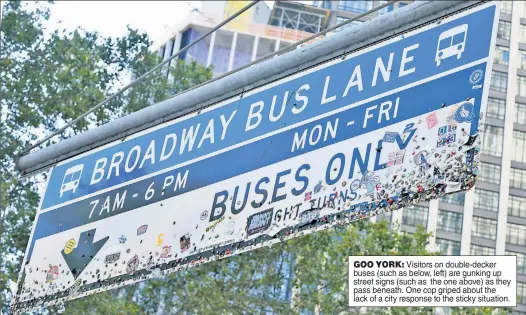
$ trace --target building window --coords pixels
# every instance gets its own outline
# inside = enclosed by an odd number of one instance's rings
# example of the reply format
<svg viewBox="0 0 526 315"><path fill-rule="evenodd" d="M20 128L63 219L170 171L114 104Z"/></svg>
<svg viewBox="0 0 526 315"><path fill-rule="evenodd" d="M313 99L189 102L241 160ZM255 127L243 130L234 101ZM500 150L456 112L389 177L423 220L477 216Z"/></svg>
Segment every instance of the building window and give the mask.
<svg viewBox="0 0 526 315"><path fill-rule="evenodd" d="M418 225L427 226L428 214L428 207L417 205L413 205L408 207L404 208L402 218L402 224L410 226L416 226Z"/></svg>
<svg viewBox="0 0 526 315"><path fill-rule="evenodd" d="M484 238L494 240L496 240L497 230L497 221L495 220L479 217L473 217L472 236Z"/></svg>
<svg viewBox="0 0 526 315"><path fill-rule="evenodd" d="M504 131L502 127L499 127L486 124L483 136L483 142L482 153L500 157L502 156L502 147L503 135Z"/></svg>
<svg viewBox="0 0 526 315"><path fill-rule="evenodd" d="M510 22L500 20L498 26L498 30L497 37L501 39L508 40L510 40L511 24Z"/></svg>
<svg viewBox="0 0 526 315"><path fill-rule="evenodd" d="M482 189L476 188L475 190L474 203L474 207L477 208L497 212L499 203L499 193Z"/></svg>
<svg viewBox="0 0 526 315"><path fill-rule="evenodd" d="M526 77L522 76L517 76L517 95L522 97L526 97Z"/></svg>
<svg viewBox="0 0 526 315"><path fill-rule="evenodd" d="M526 189L526 170L511 168L510 177L510 186L514 188L521 189Z"/></svg>
<svg viewBox="0 0 526 315"><path fill-rule="evenodd" d="M518 253L509 251L506 251L506 255L517 256L517 273L520 274L526 275L526 255L522 253Z"/></svg>
<svg viewBox="0 0 526 315"><path fill-rule="evenodd" d="M526 218L526 198L512 195L509 195L508 204L508 214L512 216Z"/></svg>
<svg viewBox="0 0 526 315"><path fill-rule="evenodd" d="M522 124L526 124L526 104L516 103L516 115L514 121L515 123Z"/></svg>
<svg viewBox="0 0 526 315"><path fill-rule="evenodd" d="M507 88L507 74L503 72L493 71L492 73L490 87L495 90L501 92L506 92Z"/></svg>
<svg viewBox="0 0 526 315"><path fill-rule="evenodd" d="M522 304L526 304L526 283L517 282L517 303Z"/></svg>
<svg viewBox="0 0 526 315"><path fill-rule="evenodd" d="M334 32L339 32L350 27L363 23L363 21L358 21L356 20L334 30ZM336 19L336 23L337 25L349 20L349 18L341 17L342 16L337 16Z"/></svg>
<svg viewBox="0 0 526 315"><path fill-rule="evenodd" d="M513 244L521 246L526 246L526 226L511 223L507 223L506 240L507 243Z"/></svg>
<svg viewBox="0 0 526 315"><path fill-rule="evenodd" d="M520 43L525 44L526 44L526 26L524 25L520 25Z"/></svg>
<svg viewBox="0 0 526 315"><path fill-rule="evenodd" d="M443 255L460 255L460 242L449 240L438 238L436 238L436 244L437 248L442 254Z"/></svg>
<svg viewBox="0 0 526 315"><path fill-rule="evenodd" d="M462 233L463 215L459 213L456 213L447 211L439 210L438 216L438 220L437 229L447 232L451 232L460 234Z"/></svg>
<svg viewBox="0 0 526 315"><path fill-rule="evenodd" d="M526 162L526 132L519 131L514 129L513 133L513 137L512 148L514 152L513 155L513 160L521 162Z"/></svg>
<svg viewBox="0 0 526 315"><path fill-rule="evenodd" d="M502 46L496 46L495 51L495 53L494 62L500 64L504 65L508 65L509 61L509 48Z"/></svg>
<svg viewBox="0 0 526 315"><path fill-rule="evenodd" d="M489 183L498 184L500 183L501 167L500 165L480 162L479 165L478 179Z"/></svg>
<svg viewBox="0 0 526 315"><path fill-rule="evenodd" d="M486 113L486 117L495 118L495 119L504 120L505 116L506 106L505 100L490 97L489 99L488 97L488 103Z"/></svg>
<svg viewBox="0 0 526 315"><path fill-rule="evenodd" d="M506 14L511 14L512 12L512 1L501 1L501 5L500 12Z"/></svg>
<svg viewBox="0 0 526 315"><path fill-rule="evenodd" d="M390 12L394 10L394 4L391 4L378 11L378 15L381 15ZM388 2L383 0L379 2L378 6L382 5Z"/></svg>
<svg viewBox="0 0 526 315"><path fill-rule="evenodd" d="M523 6L519 7L520 15L522 18L526 18L526 2L519 2L523 4L521 5Z"/></svg>
<svg viewBox="0 0 526 315"><path fill-rule="evenodd" d="M364 13L372 9L373 3L373 1L367 1L345 0L340 0L338 3L338 9L340 10L352 12L357 13Z"/></svg>
<svg viewBox="0 0 526 315"><path fill-rule="evenodd" d="M484 256L495 255L495 250L494 248L482 246L471 244L470 255L479 256Z"/></svg>
<svg viewBox="0 0 526 315"><path fill-rule="evenodd" d="M465 194L460 192L459 193L455 193L446 195L440 198L440 201L449 204L453 204L461 206L464 206Z"/></svg>
<svg viewBox="0 0 526 315"><path fill-rule="evenodd" d="M521 67L522 69L526 69L526 51L522 51L521 49L520 53L521 57L519 58L521 58L520 63L521 61Z"/></svg>

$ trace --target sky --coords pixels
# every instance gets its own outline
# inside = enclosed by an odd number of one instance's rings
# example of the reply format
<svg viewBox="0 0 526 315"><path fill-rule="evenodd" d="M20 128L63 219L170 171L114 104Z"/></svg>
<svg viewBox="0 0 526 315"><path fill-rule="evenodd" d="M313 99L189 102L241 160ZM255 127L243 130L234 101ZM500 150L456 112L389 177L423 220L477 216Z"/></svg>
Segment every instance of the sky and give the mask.
<svg viewBox="0 0 526 315"><path fill-rule="evenodd" d="M131 26L147 33L156 46L164 41L165 27L177 20L182 19L194 8L200 9L201 5L200 1L62 1L58 0L51 7L51 18L47 27L50 29L63 28L70 30L74 29L79 26L89 31L96 31L105 36L124 36L127 31L127 25Z"/></svg>
<svg viewBox="0 0 526 315"><path fill-rule="evenodd" d="M126 34L128 25L147 33L154 43L152 47L159 47L166 39L166 28L170 25L174 25L176 21L184 19L191 10L201 8L201 1L87 1L57 0L51 7L51 18L47 26L50 30L63 28L72 30L79 26L89 31L96 31L105 36L122 36ZM274 1L265 1L270 8ZM302 3L311 1L298 1Z"/></svg>

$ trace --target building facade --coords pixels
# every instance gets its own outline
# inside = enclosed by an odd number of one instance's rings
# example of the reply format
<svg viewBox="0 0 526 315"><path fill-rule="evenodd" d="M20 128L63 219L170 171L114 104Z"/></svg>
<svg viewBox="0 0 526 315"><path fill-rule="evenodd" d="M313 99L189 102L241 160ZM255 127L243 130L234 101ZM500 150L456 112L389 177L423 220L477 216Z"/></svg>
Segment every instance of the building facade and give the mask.
<svg viewBox="0 0 526 315"><path fill-rule="evenodd" d="M273 6L272 10L262 1L253 7L179 56L179 58L188 62L193 60L202 65L212 68L213 76L217 76L238 68L314 34L325 28L329 11L324 9L298 3L278 2ZM201 10L195 10L190 13L186 20L177 25L168 35L169 40L159 49L159 53L165 60L210 30L229 16L235 13L247 5L251 1L203 1Z"/></svg>
<svg viewBox="0 0 526 315"><path fill-rule="evenodd" d="M378 216L372 220L388 220L394 228L398 223L406 232L414 232L417 225L425 226L433 235L430 244L430 250L438 250L447 255L517 255L517 285L518 305L514 314L526 315L526 1L501 1L501 7L493 70L484 128L480 170L475 188L465 193L458 193L435 200ZM180 58L187 60L194 59L204 65L213 67L214 75L219 75L241 66L319 31L359 15L388 1L374 1L340 0L336 1L314 1L312 6L276 2L272 10L261 8L248 19L250 27L234 29L228 28L217 32L211 38L194 47ZM220 22L222 18L203 18L202 14L175 34L159 52L166 58ZM410 1L401 1L346 26L356 24L407 5ZM448 314L448 308L439 311L440 314ZM290 292L283 298L290 300Z"/></svg>

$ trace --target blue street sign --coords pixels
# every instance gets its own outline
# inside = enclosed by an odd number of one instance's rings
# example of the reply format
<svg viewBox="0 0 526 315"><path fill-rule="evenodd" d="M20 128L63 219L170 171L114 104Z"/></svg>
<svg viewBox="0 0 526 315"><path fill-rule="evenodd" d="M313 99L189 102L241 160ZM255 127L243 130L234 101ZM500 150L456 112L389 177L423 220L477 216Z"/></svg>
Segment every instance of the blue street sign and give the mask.
<svg viewBox="0 0 526 315"><path fill-rule="evenodd" d="M22 268L16 305L21 309L30 309L36 298L52 304L59 296L69 299L111 287L117 279L121 285L139 281L138 275L150 276L150 266L158 266L163 271L172 272L193 262L207 262L250 246L254 248L293 237L299 232L308 233L337 220L349 222L456 191L467 190L473 186L480 147L479 127L486 105L498 13L495 4L485 4L378 44L316 66L207 108L181 117L59 163L51 171ZM46 274L29 271L50 266L65 269L56 279L46 282ZM88 275L95 270L106 270L109 261L115 265L108 276L95 279ZM33 283L44 283L43 288Z"/></svg>

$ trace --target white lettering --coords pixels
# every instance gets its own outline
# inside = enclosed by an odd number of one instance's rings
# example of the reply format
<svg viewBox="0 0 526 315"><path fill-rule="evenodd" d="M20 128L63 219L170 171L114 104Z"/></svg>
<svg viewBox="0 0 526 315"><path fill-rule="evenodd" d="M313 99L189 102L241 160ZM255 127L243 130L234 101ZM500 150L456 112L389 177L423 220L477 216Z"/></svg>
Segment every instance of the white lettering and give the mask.
<svg viewBox="0 0 526 315"><path fill-rule="evenodd" d="M165 177L162 190L161 195L164 195L165 189L170 186L173 182L174 180L174 176L172 175L168 175L170 176Z"/></svg>
<svg viewBox="0 0 526 315"><path fill-rule="evenodd" d="M124 205L124 203L126 196L127 190L125 190L122 196L122 198L120 198L120 194L117 192L113 207L112 212L117 209L122 209Z"/></svg>
<svg viewBox="0 0 526 315"><path fill-rule="evenodd" d="M368 125L367 124L368 119L373 117L375 115L369 114L370 110L376 109L379 106L375 105L370 107L369 106L366 110L366 113L363 125L363 129L364 128Z"/></svg>
<svg viewBox="0 0 526 315"><path fill-rule="evenodd" d="M316 125L312 130L310 134L309 140L309 144L312 145L316 144L319 140L321 136L321 132L322 130L321 125ZM316 134L315 140L313 140L313 135Z"/></svg>
<svg viewBox="0 0 526 315"><path fill-rule="evenodd" d="M126 161L125 167L125 171L128 173L134 170L137 165L139 161L141 149L139 145L137 145L133 147L128 154ZM136 155L135 160L133 166L129 167L130 157L131 157L133 152L136 152Z"/></svg>
<svg viewBox="0 0 526 315"><path fill-rule="evenodd" d="M172 154L175 148L177 141L177 135L173 133L172 133L165 135L165 138L162 149L160 159L159 157L159 161L163 161L169 158ZM170 152L166 152L167 144L170 139L172 140L172 145L169 151Z"/></svg>
<svg viewBox="0 0 526 315"><path fill-rule="evenodd" d="M335 121L334 127L330 121L327 122L327 127L325 131L324 137L324 141L327 141L328 136L330 132L330 134L332 138L335 138L339 120L339 118L338 117Z"/></svg>
<svg viewBox="0 0 526 315"><path fill-rule="evenodd" d="M96 184L97 183L101 181L104 176L104 169L107 162L107 158L101 158L97 160L92 176L90 183L90 185ZM99 176L98 177L98 178L95 177Z"/></svg>
<svg viewBox="0 0 526 315"><path fill-rule="evenodd" d="M362 77L361 73L361 69L360 65L357 65L354 70L352 75L348 82L347 86L344 92L342 97L346 97L350 88L354 86L358 86L358 91L362 91L363 89Z"/></svg>
<svg viewBox="0 0 526 315"><path fill-rule="evenodd" d="M209 139L211 145L212 144L214 143L214 118L210 119L208 124L202 137L197 147L198 148L200 148L202 146L203 142L205 139Z"/></svg>
<svg viewBox="0 0 526 315"><path fill-rule="evenodd" d="M271 122L275 122L281 118L285 110L285 105L286 105L288 100L288 96L289 92L287 91L286 91L283 99L281 108L280 112L278 116L274 116L275 103L276 103L277 96L275 95L273 98L269 115L269 119Z"/></svg>
<svg viewBox="0 0 526 315"><path fill-rule="evenodd" d="M122 161L124 158L124 154L121 150L120 152L118 152L113 155L111 163L108 171L107 178L108 179L110 178L112 173L112 169L116 168L115 169L115 176L119 176L119 166Z"/></svg>
<svg viewBox="0 0 526 315"><path fill-rule="evenodd" d="M91 219L93 212L94 211L96 207L99 202L98 198L97 200L95 200L89 203L92 205L93 205L93 206L90 212L89 219Z"/></svg>
<svg viewBox="0 0 526 315"><path fill-rule="evenodd" d="M226 133L228 127L230 123L237 111L238 110L234 110L227 121L225 121L225 119L224 115L221 115L220 117L223 130L222 132L221 139L222 141L225 137Z"/></svg>
<svg viewBox="0 0 526 315"><path fill-rule="evenodd" d="M151 164L152 166L155 162L155 140L152 140L147 150L145 155L142 160L139 166L139 169L141 169L146 161L147 160L151 160Z"/></svg>
<svg viewBox="0 0 526 315"><path fill-rule="evenodd" d="M327 93L329 85L330 80L330 76L327 76L325 80L324 90L323 91L321 103L322 105L333 101L336 99L336 95L330 96L332 97L327 98Z"/></svg>
<svg viewBox="0 0 526 315"><path fill-rule="evenodd" d="M186 184L188 176L189 171L188 168L185 172L184 176L181 179L181 175L180 171L177 175L176 182L174 187L174 191L177 191L177 189L184 188L186 187Z"/></svg>
<svg viewBox="0 0 526 315"><path fill-rule="evenodd" d="M389 59L387 69L385 66L381 57L377 58L373 77L372 86L372 87L376 86L378 74L379 70L380 71L383 78L384 82L388 82L390 80L390 76L391 72L393 59L394 55L394 51L389 55Z"/></svg>
<svg viewBox="0 0 526 315"><path fill-rule="evenodd" d="M291 152L293 152L298 149L302 149L304 148L307 134L307 129L305 129L302 134L300 139L298 136L298 132L295 132Z"/></svg>
<svg viewBox="0 0 526 315"><path fill-rule="evenodd" d="M382 118L380 117L385 116L386 118L386 120L390 120L389 115L389 110L390 110L392 106L392 102L390 101L385 101L380 104L380 107L378 119L377 123L380 123L382 120ZM385 108L386 107L388 108Z"/></svg>
<svg viewBox="0 0 526 315"><path fill-rule="evenodd" d="M197 135L198 131L200 127L200 123L199 125L198 123L194 134L194 126L192 126L188 129L188 133L186 128L184 129L183 130L181 140L180 154L182 154L184 151L188 143L188 152L190 152L193 148Z"/></svg>
<svg viewBox="0 0 526 315"><path fill-rule="evenodd" d="M413 56L407 57L407 53L412 50L416 49L420 46L419 45L418 43L411 46L407 47L403 49L401 64L399 73L399 77L401 77L412 73L416 71L415 67L406 70L405 67L407 63L411 62L414 58Z"/></svg>
<svg viewBox="0 0 526 315"><path fill-rule="evenodd" d="M304 104L300 107L297 107L296 104L293 107L291 111L295 114L301 113L306 107L308 103L308 98L307 96L303 96L298 93L303 90L307 90L307 92L310 88L310 85L308 84L303 84L296 93L295 95L295 99L297 102L301 102Z"/></svg>
<svg viewBox="0 0 526 315"><path fill-rule="evenodd" d="M251 130L255 128L260 124L262 119L261 112L262 111L264 106L264 102L262 101L258 101L258 102L251 104L250 111L247 120L245 131ZM258 120L255 124L250 123L254 117ZM254 112L254 108L259 105L259 110L256 112Z"/></svg>
<svg viewBox="0 0 526 315"><path fill-rule="evenodd" d="M103 214L102 213L105 209L108 214L110 211L110 196L107 196L107 197L99 213L99 216Z"/></svg>

